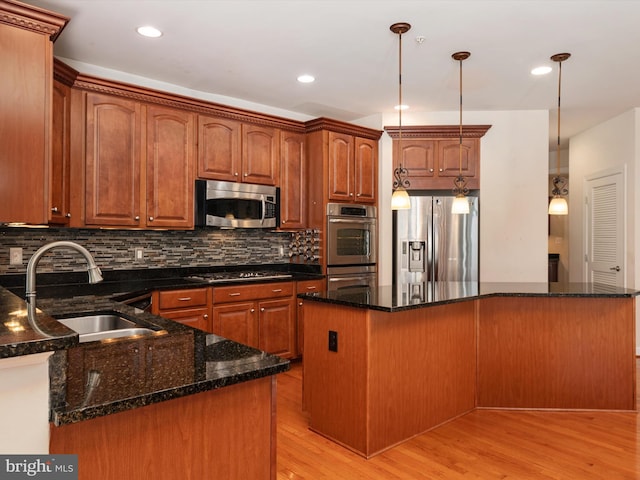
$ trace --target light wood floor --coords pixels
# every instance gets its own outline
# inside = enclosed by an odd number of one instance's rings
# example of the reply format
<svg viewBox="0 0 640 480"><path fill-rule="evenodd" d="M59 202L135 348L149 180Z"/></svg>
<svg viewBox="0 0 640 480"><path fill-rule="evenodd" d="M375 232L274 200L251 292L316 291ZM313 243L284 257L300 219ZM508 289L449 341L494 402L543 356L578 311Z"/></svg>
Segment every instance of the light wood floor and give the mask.
<svg viewBox="0 0 640 480"><path fill-rule="evenodd" d="M341 480L362 479L372 480L411 479L483 479L542 480L546 479L577 480L602 479L611 480L640 479L640 417L637 413L563 412L534 412L478 410L412 439L371 459L367 460L309 430L307 417L301 410L301 363L293 363L290 371L278 376L278 416L277 459L278 480L323 479Z"/></svg>

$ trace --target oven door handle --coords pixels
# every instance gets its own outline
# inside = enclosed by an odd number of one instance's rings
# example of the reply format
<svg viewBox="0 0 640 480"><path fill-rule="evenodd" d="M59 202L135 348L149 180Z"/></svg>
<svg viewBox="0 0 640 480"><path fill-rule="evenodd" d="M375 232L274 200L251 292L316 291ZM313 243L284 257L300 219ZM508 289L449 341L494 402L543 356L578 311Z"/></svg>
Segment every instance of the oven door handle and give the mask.
<svg viewBox="0 0 640 480"><path fill-rule="evenodd" d="M351 277L339 276L341 277L333 278L329 277L328 280L330 282L345 281L358 280L362 280L362 276L355 276ZM367 285L362 285L365 286Z"/></svg>
<svg viewBox="0 0 640 480"><path fill-rule="evenodd" d="M365 219L355 218L351 219L337 218L330 218L328 223L353 223L370 224L374 225L374 221L371 219Z"/></svg>

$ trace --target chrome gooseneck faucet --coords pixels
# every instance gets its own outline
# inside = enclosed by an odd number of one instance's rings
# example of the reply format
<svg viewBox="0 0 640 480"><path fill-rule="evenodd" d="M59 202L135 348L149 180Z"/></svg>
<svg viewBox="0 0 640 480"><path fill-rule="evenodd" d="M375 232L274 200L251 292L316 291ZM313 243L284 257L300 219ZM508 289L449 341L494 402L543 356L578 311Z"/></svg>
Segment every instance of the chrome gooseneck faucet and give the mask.
<svg viewBox="0 0 640 480"><path fill-rule="evenodd" d="M27 266L26 277L26 301L35 313L36 285L36 268L42 256L48 251L54 248L63 247L74 249L83 255L86 260L88 265L89 283L97 283L103 280L101 272L90 253L87 249L76 243L69 241L57 241L45 245L36 251L30 259Z"/></svg>

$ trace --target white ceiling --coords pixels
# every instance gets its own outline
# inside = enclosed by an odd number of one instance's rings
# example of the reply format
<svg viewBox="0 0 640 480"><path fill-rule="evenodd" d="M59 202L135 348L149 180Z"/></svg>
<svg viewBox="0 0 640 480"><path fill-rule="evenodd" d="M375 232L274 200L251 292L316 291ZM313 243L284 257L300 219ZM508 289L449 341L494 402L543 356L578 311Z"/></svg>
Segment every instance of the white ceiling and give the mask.
<svg viewBox="0 0 640 480"><path fill-rule="evenodd" d="M451 53L468 49L472 56L463 63L463 110L550 110L550 137L555 145L558 76L557 65L548 58L555 53L569 52L573 55L562 66L562 134L563 140L640 104L640 1L630 0L172 0L24 0L29 3L72 17L54 46L56 56L150 78L194 90L241 99L313 117L324 116L351 122L373 114L393 112L398 99L398 37L388 29L393 22L409 22L413 28L403 36L403 100L415 111L458 111L458 63L451 58ZM135 27L150 23L165 32L159 39L145 39L136 34ZM555 67L550 75L535 78L530 73L531 68L545 64ZM295 78L302 73L311 73L317 78L314 84L299 84ZM425 38L421 45L415 40L419 35Z"/></svg>

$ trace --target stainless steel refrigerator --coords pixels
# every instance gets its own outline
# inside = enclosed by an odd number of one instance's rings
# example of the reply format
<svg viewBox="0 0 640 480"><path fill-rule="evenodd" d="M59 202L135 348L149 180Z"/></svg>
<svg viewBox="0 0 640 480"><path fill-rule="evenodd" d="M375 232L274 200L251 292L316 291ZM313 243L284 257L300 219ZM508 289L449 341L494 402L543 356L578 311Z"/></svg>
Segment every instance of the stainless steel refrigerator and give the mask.
<svg viewBox="0 0 640 480"><path fill-rule="evenodd" d="M393 244L394 256L394 280L397 295L405 297L405 303L411 303L412 297L416 302L435 299L445 292L438 293L438 289L467 289L472 284L477 284L479 267L478 230L479 223L478 198L469 196L470 214L451 214L451 206L455 196L426 196L410 194L411 209L394 211L394 240ZM436 282L456 282L445 284Z"/></svg>

